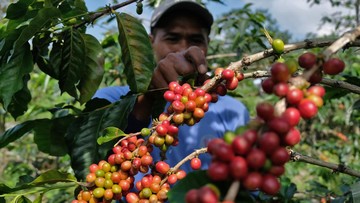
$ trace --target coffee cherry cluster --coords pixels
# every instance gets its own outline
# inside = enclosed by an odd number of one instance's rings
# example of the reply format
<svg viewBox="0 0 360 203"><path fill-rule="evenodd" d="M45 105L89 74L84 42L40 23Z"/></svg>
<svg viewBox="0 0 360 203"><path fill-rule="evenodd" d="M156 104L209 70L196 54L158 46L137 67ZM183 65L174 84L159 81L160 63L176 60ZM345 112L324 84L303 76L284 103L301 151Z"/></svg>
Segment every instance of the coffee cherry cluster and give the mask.
<svg viewBox="0 0 360 203"><path fill-rule="evenodd" d="M228 89L229 90L233 90L237 88L238 84L238 82L244 79L244 74L241 72L231 70L233 69L216 68L214 72L215 75L219 75L223 81L216 86L215 91L215 92L221 96L227 95L226 94Z"/></svg>
<svg viewBox="0 0 360 203"><path fill-rule="evenodd" d="M323 73L330 75L335 75L340 73L344 70L345 66L345 63L341 60L337 58L331 58L325 61L320 57L311 52L307 52L303 54L298 58L298 60L299 66L305 69L306 70L308 70L312 68L316 65L320 66L319 67L317 71L310 76L309 82L313 84L315 83L319 83L322 79L323 75Z"/></svg>
<svg viewBox="0 0 360 203"><path fill-rule="evenodd" d="M200 119L204 117L205 113L209 108L209 103L217 101L217 96L215 93L211 94L208 93L204 90L200 88L193 90L189 83L185 83L181 85L177 82L170 82L169 85L169 89L164 94L165 100L171 103L167 109L167 114L173 114L171 121L178 125L185 124L191 126L195 124L200 121Z"/></svg>
<svg viewBox="0 0 360 203"><path fill-rule="evenodd" d="M228 143L219 138L211 140L208 144L208 151L212 156L212 161L207 171L208 175L213 181L236 180L241 181L244 188L248 190L254 190L259 189L270 195L274 195L280 190L280 183L276 178L284 173L284 165L290 158L288 153L284 146L281 144L279 136L275 132L269 131L261 133L254 129L250 129L239 135L235 135L231 143Z"/></svg>
<svg viewBox="0 0 360 203"><path fill-rule="evenodd" d="M325 93L325 89L321 86L315 84L308 89L308 83L304 83L299 87L293 85L288 83L289 79L291 76L288 66L284 63L274 63L271 68L271 77L264 80L261 85L264 91L269 94L274 94L280 98L284 98L287 104L285 112L283 113L286 120L290 119L291 126L297 125L300 119L300 115L304 119L309 119L315 116L317 112L319 107L323 106L323 97ZM263 116L265 121L272 119L273 114L270 112L275 110L271 109L270 111L270 107L260 105L258 106L260 113L264 110Z"/></svg>
<svg viewBox="0 0 360 203"><path fill-rule="evenodd" d="M77 197L77 199L72 202L74 203L83 201L88 202L109 202L114 199L119 199L129 193L130 189L134 187L134 177L138 172L147 173L151 165L153 165L153 159L150 153L152 150L152 145L148 144L141 138L137 138L136 135L123 140L116 146L112 149L113 153L109 155L107 161L102 160L97 164L93 164L88 167L90 172L86 177L86 181L89 185L88 190L82 190ZM90 192L90 199L88 196Z"/></svg>

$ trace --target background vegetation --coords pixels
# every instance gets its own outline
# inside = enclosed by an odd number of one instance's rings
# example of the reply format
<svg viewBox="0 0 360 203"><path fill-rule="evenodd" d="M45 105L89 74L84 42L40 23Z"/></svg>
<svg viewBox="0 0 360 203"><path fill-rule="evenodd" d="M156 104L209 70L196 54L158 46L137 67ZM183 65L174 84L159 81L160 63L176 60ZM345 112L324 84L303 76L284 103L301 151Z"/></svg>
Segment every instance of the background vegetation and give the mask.
<svg viewBox="0 0 360 203"><path fill-rule="evenodd" d="M116 122L128 116L121 110L130 108L134 98L129 98L129 104L119 103L100 112L94 110L106 104L99 101L88 102L95 90L100 86L131 84L136 82L128 80L124 71L127 65L122 56L120 30L109 30L101 42L86 32L87 26L94 22L96 13L88 10L85 2L78 0L59 1L55 0L0 1L0 13L2 17L0 25L0 99L2 107L0 111L0 184L0 195L10 188L33 181L37 176L51 169L75 174L77 178L82 178L88 165L103 158L108 146L96 147L96 138L102 133L94 130L99 127L113 126L126 127L126 122ZM360 105L359 94L334 87L328 87L324 105L317 118L301 123L302 141L293 150L333 163L341 163L354 169L360 170L359 154L360 116ZM230 62L239 60L243 56L263 50L269 47L261 28L266 27L270 34L289 43L291 38L291 32L280 30L276 20L266 11L253 9L250 3L242 8L229 11L217 19L213 27L209 55L210 69L227 66ZM336 202L345 202L351 199L352 191L360 191L359 179L323 168L303 163L287 163L286 174L282 181L284 186L281 195L290 202L302 202L326 200ZM329 0L334 7L343 7L354 12L355 16L342 13L323 17L323 23L328 23L334 26L335 32L328 36L318 36L314 33L308 35L312 38L334 39L345 31L360 25L359 20L359 0L339 1ZM260 91L258 78L241 81L237 90L229 93L244 103L254 116L255 105L261 101L275 99ZM360 56L358 48L349 48L337 55L346 62L346 70L340 75L331 78L350 83L360 88ZM57 185L58 190L42 193L43 202L65 202L73 199L74 187ZM245 72L266 69L275 58L271 58L249 66ZM119 19L105 7L99 10L109 22ZM66 146L67 141L86 137L85 144L80 146ZM322 4L326 0L308 0L308 4ZM287 54L285 57L297 57L303 50ZM78 60L79 56L92 58L85 64ZM27 197L32 200L39 200L38 192ZM145 2L146 6L152 7L156 4L155 0ZM142 28L134 26L133 28L144 37ZM214 55L230 53L231 57L218 57ZM84 75L84 66L91 71L91 75ZM315 48L313 52L320 52L321 48ZM106 117L103 121L99 123L99 117ZM0 198L0 203L10 199ZM146 84L137 91L144 91ZM146 54L151 54L151 50L144 50ZM75 158L84 162L75 163ZM148 64L154 63L149 59ZM71 53L67 57L64 53ZM80 129L85 131L77 133Z"/></svg>

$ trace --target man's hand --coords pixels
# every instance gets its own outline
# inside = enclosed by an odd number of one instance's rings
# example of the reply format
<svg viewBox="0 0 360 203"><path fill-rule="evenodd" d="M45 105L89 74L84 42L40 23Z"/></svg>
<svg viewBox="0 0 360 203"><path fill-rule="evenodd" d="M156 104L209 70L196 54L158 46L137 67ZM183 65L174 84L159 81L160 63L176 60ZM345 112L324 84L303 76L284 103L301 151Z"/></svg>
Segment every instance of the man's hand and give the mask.
<svg viewBox="0 0 360 203"><path fill-rule="evenodd" d="M184 51L176 53L171 53L161 60L158 63L151 80L150 89L166 88L171 81L177 81L179 76L186 76L191 74L198 73L199 78L203 78L207 71L207 66L206 57L202 50L196 46L192 46Z"/></svg>
<svg viewBox="0 0 360 203"><path fill-rule="evenodd" d="M179 76L186 76L191 74L198 73L198 78L204 80L207 69L207 64L205 55L201 49L197 47L193 46L181 52L168 54L167 56L158 62L157 66L154 71L149 89L167 88L169 83L173 81L177 81ZM155 99L153 93L148 93L150 94L140 95L138 98L132 113L135 118L141 121L145 121L150 118L151 112L151 108Z"/></svg>

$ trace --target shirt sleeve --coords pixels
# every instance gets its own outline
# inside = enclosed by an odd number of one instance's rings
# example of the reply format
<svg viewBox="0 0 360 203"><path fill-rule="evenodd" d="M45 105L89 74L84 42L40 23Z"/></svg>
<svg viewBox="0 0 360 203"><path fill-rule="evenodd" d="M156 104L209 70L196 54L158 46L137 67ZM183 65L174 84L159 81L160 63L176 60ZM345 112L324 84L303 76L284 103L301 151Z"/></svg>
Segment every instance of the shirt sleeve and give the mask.
<svg viewBox="0 0 360 203"><path fill-rule="evenodd" d="M113 103L120 100L122 96L125 96L130 90L129 86L113 86L109 87L106 87L98 90L93 97L94 98L106 99L108 101L112 103ZM127 133L139 132L143 127L148 127L148 126L150 122L150 118L149 117L149 121L140 121L138 120L130 114L128 118L128 125L124 132Z"/></svg>

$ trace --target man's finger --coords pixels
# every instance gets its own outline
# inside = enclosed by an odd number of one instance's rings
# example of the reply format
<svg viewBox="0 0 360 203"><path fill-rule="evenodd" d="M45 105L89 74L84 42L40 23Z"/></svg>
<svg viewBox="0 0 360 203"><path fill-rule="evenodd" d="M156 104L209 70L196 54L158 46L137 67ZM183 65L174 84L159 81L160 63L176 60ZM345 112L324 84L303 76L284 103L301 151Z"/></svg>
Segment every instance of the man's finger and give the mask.
<svg viewBox="0 0 360 203"><path fill-rule="evenodd" d="M205 55L201 49L197 47L193 46L192 46L185 51L184 56L187 60L191 62L198 73L203 74L205 74L207 71L207 64Z"/></svg>

